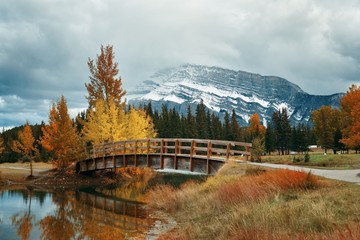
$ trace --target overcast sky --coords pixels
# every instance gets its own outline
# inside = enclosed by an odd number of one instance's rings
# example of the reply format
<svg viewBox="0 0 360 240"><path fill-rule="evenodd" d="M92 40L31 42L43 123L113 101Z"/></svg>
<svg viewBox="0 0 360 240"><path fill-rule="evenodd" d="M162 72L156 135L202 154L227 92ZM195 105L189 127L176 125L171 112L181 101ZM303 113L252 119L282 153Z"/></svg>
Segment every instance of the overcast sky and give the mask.
<svg viewBox="0 0 360 240"><path fill-rule="evenodd" d="M311 94L331 94L339 92L345 92L352 83L360 84L360 0L354 0L221 0L30 0L0 0L0 127L23 125L27 119L33 124L48 120L48 113L52 103L63 94L73 115L82 109L87 107L84 83L89 81L88 58L94 59L100 51L100 46L110 44L114 47L115 59L119 64L120 74L123 80L123 86L127 91L160 69L188 63L215 66L286 78Z"/></svg>

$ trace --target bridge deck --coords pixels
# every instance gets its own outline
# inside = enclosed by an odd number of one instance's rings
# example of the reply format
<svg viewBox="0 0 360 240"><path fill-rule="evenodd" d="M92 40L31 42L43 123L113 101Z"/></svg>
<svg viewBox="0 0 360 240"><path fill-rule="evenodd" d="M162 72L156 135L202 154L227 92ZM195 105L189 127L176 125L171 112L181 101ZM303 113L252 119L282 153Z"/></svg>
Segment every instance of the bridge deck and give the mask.
<svg viewBox="0 0 360 240"><path fill-rule="evenodd" d="M83 172L116 168L129 166L142 167L151 167L157 169L162 169L167 168L179 170L185 170L198 172L208 174L214 173L228 160L230 156L244 156L246 161L250 155L251 143L215 140L193 139L144 139L140 140L125 141L95 145L87 149L88 159L77 162L77 172Z"/></svg>

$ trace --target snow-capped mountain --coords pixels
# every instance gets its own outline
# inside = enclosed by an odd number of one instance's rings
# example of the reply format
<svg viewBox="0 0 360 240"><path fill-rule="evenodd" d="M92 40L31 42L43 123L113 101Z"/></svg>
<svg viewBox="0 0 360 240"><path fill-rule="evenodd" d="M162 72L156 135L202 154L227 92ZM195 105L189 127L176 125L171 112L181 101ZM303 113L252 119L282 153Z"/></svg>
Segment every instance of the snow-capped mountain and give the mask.
<svg viewBox="0 0 360 240"><path fill-rule="evenodd" d="M324 105L328 105L339 108L340 98L344 95L341 93L325 96L313 95L308 94L296 85L283 78L272 76L264 76L247 72L230 70L217 67L210 67L198 65L191 65L187 64L179 67L161 70L142 83L134 91L129 91L127 97L128 103L136 105L146 103L151 101L154 109L160 110L163 103L167 104L169 108L174 107L179 111L185 113L188 105L191 105L193 110L195 110L195 105L202 100L208 109L223 115L225 111L231 112L234 109L238 117L239 122L244 125L248 123L250 116L257 112L265 122L270 120L273 112L286 107L290 117L290 121L294 124L301 122L308 123L312 111L319 108Z"/></svg>

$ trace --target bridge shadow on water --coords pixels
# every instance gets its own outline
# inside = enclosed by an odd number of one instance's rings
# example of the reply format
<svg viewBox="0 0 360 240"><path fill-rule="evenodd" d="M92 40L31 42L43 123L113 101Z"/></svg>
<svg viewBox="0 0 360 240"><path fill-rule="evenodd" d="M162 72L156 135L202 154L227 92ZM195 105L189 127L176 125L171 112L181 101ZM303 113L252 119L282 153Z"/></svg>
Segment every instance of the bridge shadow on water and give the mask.
<svg viewBox="0 0 360 240"><path fill-rule="evenodd" d="M85 211L84 214L91 218L95 219L98 222L108 225L111 223L112 228L118 228L127 231L146 232L153 223L155 219L149 218L149 212L144 203L118 198L114 196L106 195L100 192L92 191L93 192L78 191L76 194L77 204L83 206L77 206L86 209L91 209L91 211Z"/></svg>

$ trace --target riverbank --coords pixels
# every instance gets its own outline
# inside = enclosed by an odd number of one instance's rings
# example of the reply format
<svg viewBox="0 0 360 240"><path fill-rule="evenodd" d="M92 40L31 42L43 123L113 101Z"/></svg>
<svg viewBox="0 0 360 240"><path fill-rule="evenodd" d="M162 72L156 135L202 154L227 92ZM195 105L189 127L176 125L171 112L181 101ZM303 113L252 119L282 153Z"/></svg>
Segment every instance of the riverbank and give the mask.
<svg viewBox="0 0 360 240"><path fill-rule="evenodd" d="M150 207L168 212L175 220L177 224L172 230L162 235L159 239L312 239L360 239L360 187L356 185L317 177L307 173L281 169L281 170L266 169L256 166L249 166L245 164L227 164L219 171L217 175L209 178L203 183L190 182L177 189L167 186L158 186L148 193L148 199Z"/></svg>
<svg viewBox="0 0 360 240"><path fill-rule="evenodd" d="M0 185L15 183L22 183L27 182L27 179L30 174L30 167L29 163L22 163L19 162L15 163L1 163L0 166ZM36 177L40 177L51 171L53 169L52 164L48 163L38 162L34 162L33 165L33 175Z"/></svg>
<svg viewBox="0 0 360 240"><path fill-rule="evenodd" d="M98 173L94 173L90 175L73 174L60 174L54 170L52 165L48 163L41 163L33 163L33 176L30 177L29 163L6 163L0 164L0 186L19 185L32 185L46 189L57 188L76 188L86 186L104 186L114 184L121 182L130 182L140 178L150 178L156 173L151 169L126 168L118 169L116 172L104 171Z"/></svg>

